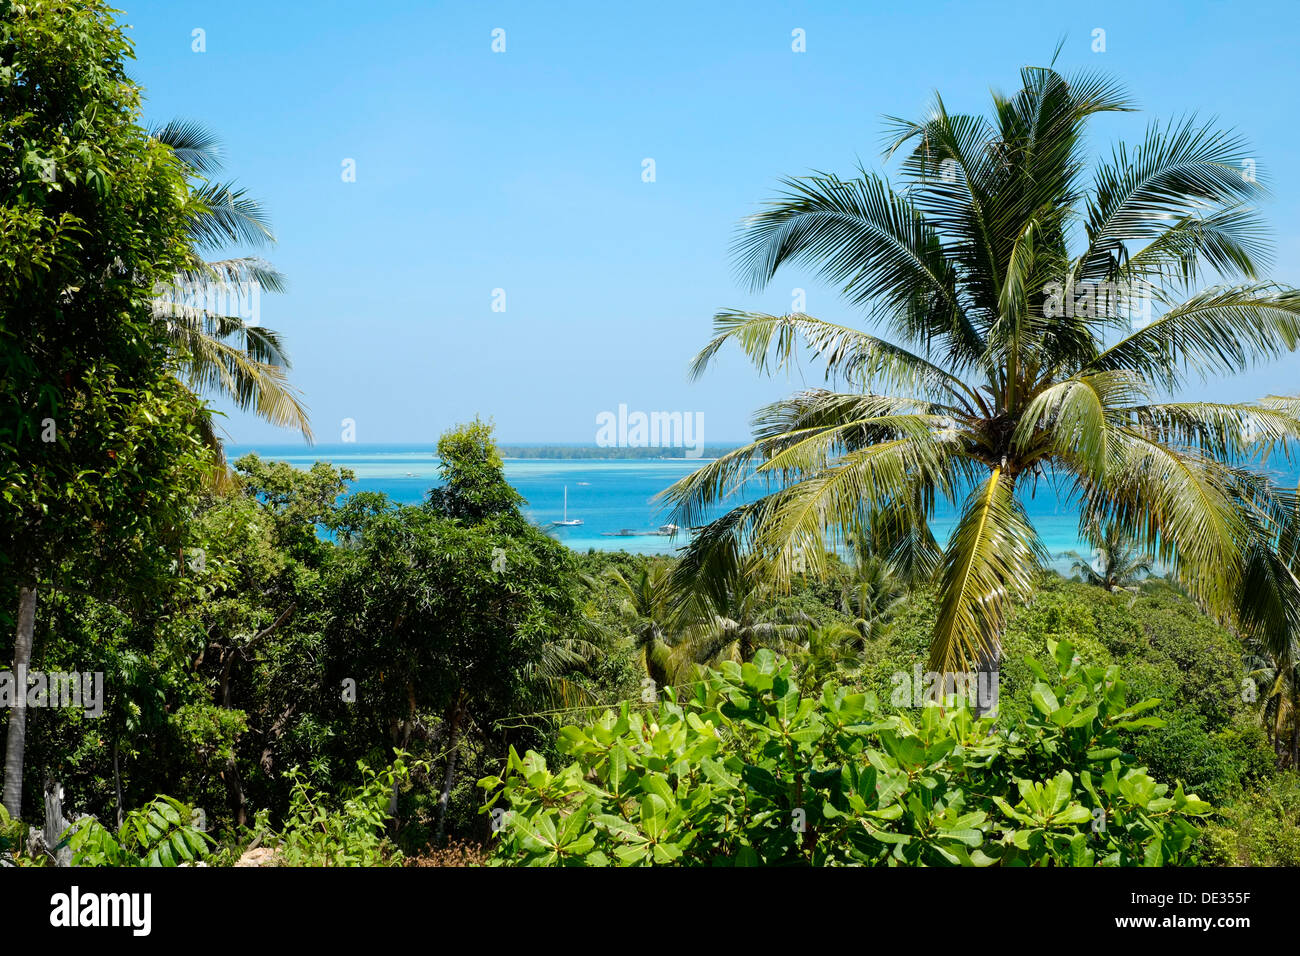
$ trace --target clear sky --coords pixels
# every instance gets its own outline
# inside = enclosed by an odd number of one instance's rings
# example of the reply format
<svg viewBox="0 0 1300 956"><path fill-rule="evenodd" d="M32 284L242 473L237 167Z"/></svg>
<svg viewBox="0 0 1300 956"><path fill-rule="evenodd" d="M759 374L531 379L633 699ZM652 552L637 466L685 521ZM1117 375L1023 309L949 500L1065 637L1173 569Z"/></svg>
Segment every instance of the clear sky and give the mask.
<svg viewBox="0 0 1300 956"><path fill-rule="evenodd" d="M780 273L765 295L750 295L736 282L727 250L738 220L773 195L780 176L881 167L882 115L922 116L937 89L952 111L987 111L989 89L1015 90L1019 66L1045 65L1064 36L1058 69L1102 68L1122 79L1145 112L1096 120L1091 151L1108 154L1115 137L1137 141L1151 118L1217 117L1249 138L1274 192L1266 210L1276 238L1275 279L1300 284L1300 128L1295 59L1300 39L1300 5L1292 0L1157 2L700 3L431 2L427 0L117 0L138 50L133 75L146 89L146 120L197 119L220 134L229 173L268 205L280 243L265 254L290 278L288 294L262 297L262 323L283 332L320 442L339 442L343 418L355 419L357 442L424 442L475 414L492 417L505 442L593 442L598 413L619 408L703 413L707 443L742 439L753 409L801 385L799 379L764 380L732 354L697 383L686 378L688 359L708 340L712 313L725 306L789 312L792 288L804 288L808 313L860 325L860 319L806 273ZM1212 384L1197 394L1232 400L1300 390L1300 358L1293 357L1243 378ZM296 435L232 414L225 429L235 442L288 442ZM795 29L804 30L806 53L791 50ZM505 30L505 52L492 52L495 29ZM643 160L654 159L655 182L643 182ZM355 182L343 182L344 160L355 161ZM1097 28L1105 30L1105 52L1092 51ZM492 311L497 289L505 291L505 311ZM192 51L199 28L207 52Z"/></svg>

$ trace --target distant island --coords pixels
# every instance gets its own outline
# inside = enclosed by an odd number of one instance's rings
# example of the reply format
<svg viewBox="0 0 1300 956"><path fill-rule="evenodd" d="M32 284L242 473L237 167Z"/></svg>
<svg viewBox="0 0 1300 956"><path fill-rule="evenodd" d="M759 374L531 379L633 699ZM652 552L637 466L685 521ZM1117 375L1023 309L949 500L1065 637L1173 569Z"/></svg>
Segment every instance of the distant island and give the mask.
<svg viewBox="0 0 1300 956"><path fill-rule="evenodd" d="M508 459L687 459L689 449L678 447L611 447L592 444L550 444L528 445L503 443L499 445L502 456ZM690 460L703 460L717 458L736 449L736 444L704 446L702 452Z"/></svg>

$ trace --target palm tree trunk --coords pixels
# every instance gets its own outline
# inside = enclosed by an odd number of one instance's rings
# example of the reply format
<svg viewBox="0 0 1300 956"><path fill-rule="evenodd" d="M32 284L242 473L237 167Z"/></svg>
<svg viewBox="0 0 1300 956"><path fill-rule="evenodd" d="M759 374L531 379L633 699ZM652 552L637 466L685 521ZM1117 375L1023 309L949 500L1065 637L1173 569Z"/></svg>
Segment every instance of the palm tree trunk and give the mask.
<svg viewBox="0 0 1300 956"><path fill-rule="evenodd" d="M12 819L18 819L21 814L26 727L26 683L33 647L36 589L34 585L20 587L18 617L14 657L15 701L9 717L7 731L3 794L0 800Z"/></svg>
<svg viewBox="0 0 1300 956"><path fill-rule="evenodd" d="M1291 767L1293 771L1300 770L1300 689L1293 680L1291 715Z"/></svg>
<svg viewBox="0 0 1300 956"><path fill-rule="evenodd" d="M974 713L976 717L996 716L1000 689L1001 640L999 635L992 646L981 653L977 666Z"/></svg>
<svg viewBox="0 0 1300 956"><path fill-rule="evenodd" d="M65 792L60 783L51 779L47 781L44 793L45 822L43 829L43 837L48 853L57 867L71 866L72 850L68 847L56 850L61 837L71 823L64 817L62 800Z"/></svg>

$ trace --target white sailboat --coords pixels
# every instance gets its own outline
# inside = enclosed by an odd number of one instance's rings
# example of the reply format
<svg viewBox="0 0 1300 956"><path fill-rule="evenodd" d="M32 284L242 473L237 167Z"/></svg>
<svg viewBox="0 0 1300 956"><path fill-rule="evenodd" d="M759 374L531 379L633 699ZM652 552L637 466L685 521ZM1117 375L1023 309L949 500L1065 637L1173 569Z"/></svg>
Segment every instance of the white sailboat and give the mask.
<svg viewBox="0 0 1300 956"><path fill-rule="evenodd" d="M583 521L579 519L568 520L567 516L567 486L564 487L564 516L562 521L553 521L551 525L556 526L570 527L583 525Z"/></svg>

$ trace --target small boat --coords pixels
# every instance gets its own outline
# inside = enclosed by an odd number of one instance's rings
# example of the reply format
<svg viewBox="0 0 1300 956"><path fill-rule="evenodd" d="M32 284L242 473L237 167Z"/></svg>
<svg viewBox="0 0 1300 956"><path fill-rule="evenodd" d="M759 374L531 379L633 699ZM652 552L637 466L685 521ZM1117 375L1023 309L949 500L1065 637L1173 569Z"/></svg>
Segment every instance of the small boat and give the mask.
<svg viewBox="0 0 1300 956"><path fill-rule="evenodd" d="M551 522L553 526L566 527L581 526L584 522L580 519L575 519L569 520L567 517L567 486L564 487L564 503L563 520Z"/></svg>

